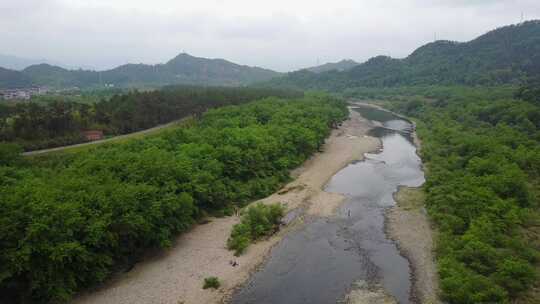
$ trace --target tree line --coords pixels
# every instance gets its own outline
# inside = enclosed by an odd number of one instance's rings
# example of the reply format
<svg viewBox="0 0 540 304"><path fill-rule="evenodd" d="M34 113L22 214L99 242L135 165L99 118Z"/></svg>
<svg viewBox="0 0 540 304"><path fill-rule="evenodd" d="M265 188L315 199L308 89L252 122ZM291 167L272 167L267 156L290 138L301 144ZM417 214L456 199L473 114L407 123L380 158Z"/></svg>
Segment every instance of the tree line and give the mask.
<svg viewBox="0 0 540 304"><path fill-rule="evenodd" d="M175 235L187 229L208 213L225 213L233 206L243 206L246 202L268 195L289 179L289 171L299 165L321 146L333 127L346 118L348 111L344 102L324 95L311 95L294 99L267 98L259 101L209 110L193 125L165 131L159 134L122 143L102 145L76 153L42 156L34 158L21 158L17 146L10 144L0 145L0 193L0 298L18 303L57 303L67 301L76 291L103 281L120 265L124 265L147 248L170 246ZM163 96L155 93L137 93L114 99L119 100L145 96ZM241 102L223 97L221 103ZM195 89L192 94L205 94ZM161 93L174 95L175 91Z"/></svg>
<svg viewBox="0 0 540 304"><path fill-rule="evenodd" d="M72 102L61 97L57 97L45 103L39 102L8 104L0 104L0 141L19 143L26 150L34 150L85 142L82 130L102 130L106 136L120 135L153 127L157 125L170 122L191 115L199 115L208 109L225 105L243 103L253 100L271 96L282 97L300 97L302 93L290 91L270 89L213 87L170 86L161 90L146 92L139 92L135 91L124 94L118 94L95 103L84 103Z"/></svg>

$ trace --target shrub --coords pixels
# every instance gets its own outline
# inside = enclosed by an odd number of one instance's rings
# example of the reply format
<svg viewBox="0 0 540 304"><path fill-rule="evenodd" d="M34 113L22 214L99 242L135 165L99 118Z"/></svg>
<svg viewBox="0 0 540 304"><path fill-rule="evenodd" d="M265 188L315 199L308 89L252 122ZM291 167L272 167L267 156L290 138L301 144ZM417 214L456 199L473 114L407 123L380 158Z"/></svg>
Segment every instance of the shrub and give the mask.
<svg viewBox="0 0 540 304"><path fill-rule="evenodd" d="M219 288L221 284L218 278L216 277L208 277L204 279L203 289L209 289L207 288L217 289Z"/></svg>
<svg viewBox="0 0 540 304"><path fill-rule="evenodd" d="M228 249L234 250L236 256L240 255L244 252L251 242L256 241L262 237L271 235L279 229L279 225L284 214L285 208L279 203L268 205L258 203L246 209L242 215L241 222L233 227L230 238L228 239L227 244Z"/></svg>
<svg viewBox="0 0 540 304"><path fill-rule="evenodd" d="M5 143L1 143L0 141L0 166L5 166L10 165L15 163L21 159L21 157L20 153L22 152L22 148L19 146L15 144Z"/></svg>

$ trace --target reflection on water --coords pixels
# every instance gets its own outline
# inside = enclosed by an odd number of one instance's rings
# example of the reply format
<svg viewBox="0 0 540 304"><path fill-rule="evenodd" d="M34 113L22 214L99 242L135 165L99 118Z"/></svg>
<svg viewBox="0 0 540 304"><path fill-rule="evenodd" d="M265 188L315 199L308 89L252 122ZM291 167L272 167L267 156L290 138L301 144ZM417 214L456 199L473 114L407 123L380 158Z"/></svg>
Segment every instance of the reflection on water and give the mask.
<svg viewBox="0 0 540 304"><path fill-rule="evenodd" d="M272 251L271 255L261 270L253 275L244 287L233 296L232 303L305 303L320 304L334 303L344 297L353 282L360 279L370 282L378 282L401 303L409 303L411 285L409 264L407 260L400 256L395 244L386 237L384 230L384 216L385 208L394 205L393 194L399 185L420 186L424 181L420 160L416 154L410 138L412 127L407 121L398 118L390 113L378 110L360 108L356 110L369 119L378 118L383 126L372 130L370 135L379 137L382 141L384 150L377 154L366 154L366 160L349 165L334 176L327 185L325 191L343 193L348 198L333 218L312 218L304 227L287 235Z"/></svg>

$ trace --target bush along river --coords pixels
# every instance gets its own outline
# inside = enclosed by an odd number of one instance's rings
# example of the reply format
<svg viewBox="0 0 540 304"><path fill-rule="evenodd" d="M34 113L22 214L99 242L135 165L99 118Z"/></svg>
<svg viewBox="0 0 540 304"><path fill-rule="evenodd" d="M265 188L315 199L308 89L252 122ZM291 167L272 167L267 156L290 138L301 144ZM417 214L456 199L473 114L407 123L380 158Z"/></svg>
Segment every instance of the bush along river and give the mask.
<svg viewBox="0 0 540 304"><path fill-rule="evenodd" d="M350 302L373 303L376 298L362 297L362 293L371 293L378 289L388 298L393 298L399 303L410 303L413 296L410 266L408 260L401 256L395 243L386 236L385 229L385 210L395 204L393 197L399 186L419 187L424 181L421 163L412 140L413 124L388 112L370 107L359 106L355 108L364 118L374 121L378 126L370 130L369 134L382 140L383 150L376 154L366 154L365 160L350 164L335 175L325 187L325 191L340 193L346 196L346 200L339 208L335 216L328 218L314 218L306 220L306 224L288 234L272 251L268 259L258 272L254 273L245 285L234 294L231 302L235 304L254 303L260 304L271 303L284 303L293 304L300 303L321 304ZM359 300L355 301L351 294L360 293ZM378 300L377 302L392 303L392 301Z"/></svg>

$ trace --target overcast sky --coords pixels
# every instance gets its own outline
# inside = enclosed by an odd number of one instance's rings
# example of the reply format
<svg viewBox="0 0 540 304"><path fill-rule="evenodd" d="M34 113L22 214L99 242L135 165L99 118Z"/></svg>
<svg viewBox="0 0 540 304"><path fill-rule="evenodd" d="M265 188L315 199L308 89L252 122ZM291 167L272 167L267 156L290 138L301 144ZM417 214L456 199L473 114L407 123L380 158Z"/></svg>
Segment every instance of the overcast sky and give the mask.
<svg viewBox="0 0 540 304"><path fill-rule="evenodd" d="M288 71L315 65L319 57L320 63L348 58L362 62L375 55L404 57L421 45L436 39L466 41L497 27L519 22L523 11L526 20L540 19L540 0L326 0L126 0L0 0L0 53L32 58L45 58L74 66L92 66L103 69L126 63L158 63L165 62L183 51L196 56L214 58L224 58L237 63L264 67L282 71Z"/></svg>

